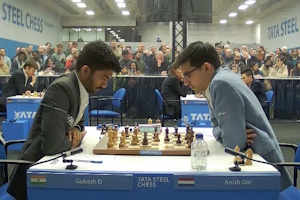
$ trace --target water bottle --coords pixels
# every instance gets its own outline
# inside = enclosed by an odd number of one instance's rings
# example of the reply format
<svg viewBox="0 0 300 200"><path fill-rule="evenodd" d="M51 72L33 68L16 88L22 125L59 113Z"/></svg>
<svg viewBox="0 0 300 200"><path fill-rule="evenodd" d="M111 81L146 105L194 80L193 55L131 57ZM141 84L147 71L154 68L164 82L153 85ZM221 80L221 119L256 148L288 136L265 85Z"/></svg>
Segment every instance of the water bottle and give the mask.
<svg viewBox="0 0 300 200"><path fill-rule="evenodd" d="M203 138L203 134L199 133L197 134L196 135L196 139L191 145L191 162L192 168L198 170L202 170L206 169L207 163L207 159L208 149L207 144Z"/></svg>
<svg viewBox="0 0 300 200"><path fill-rule="evenodd" d="M188 116L186 114L182 119L182 123L185 125L189 124L188 123Z"/></svg>
<svg viewBox="0 0 300 200"><path fill-rule="evenodd" d="M20 116L20 112L19 111L15 111L15 119L18 120L19 120Z"/></svg>

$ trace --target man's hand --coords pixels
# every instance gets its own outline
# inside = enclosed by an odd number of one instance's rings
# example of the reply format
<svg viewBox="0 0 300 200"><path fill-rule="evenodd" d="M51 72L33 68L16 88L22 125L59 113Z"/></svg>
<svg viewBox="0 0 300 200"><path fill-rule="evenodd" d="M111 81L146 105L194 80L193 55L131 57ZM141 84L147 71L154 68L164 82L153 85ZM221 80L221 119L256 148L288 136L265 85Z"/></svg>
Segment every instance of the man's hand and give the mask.
<svg viewBox="0 0 300 200"><path fill-rule="evenodd" d="M162 76L166 76L167 75L167 71L162 71L161 74Z"/></svg>
<svg viewBox="0 0 300 200"><path fill-rule="evenodd" d="M253 129L246 129L247 139L247 145L250 146L254 143L254 138L257 137L257 136Z"/></svg>
<svg viewBox="0 0 300 200"><path fill-rule="evenodd" d="M72 143L71 147L72 149L77 147L79 145L86 133L86 131L82 131L81 133L77 127L73 127L68 133L68 135L69 139Z"/></svg>
<svg viewBox="0 0 300 200"><path fill-rule="evenodd" d="M26 96L31 95L31 91L27 90L26 89L25 94Z"/></svg>
<svg viewBox="0 0 300 200"><path fill-rule="evenodd" d="M32 75L31 79L32 77L31 85L33 86L36 82L36 78L38 78L34 75Z"/></svg>

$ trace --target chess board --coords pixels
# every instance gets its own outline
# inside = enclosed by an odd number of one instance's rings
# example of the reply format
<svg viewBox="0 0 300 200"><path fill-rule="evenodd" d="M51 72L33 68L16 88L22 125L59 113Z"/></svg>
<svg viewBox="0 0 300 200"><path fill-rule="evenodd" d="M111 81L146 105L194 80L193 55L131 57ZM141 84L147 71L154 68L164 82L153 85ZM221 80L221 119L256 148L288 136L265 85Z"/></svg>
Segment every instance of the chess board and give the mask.
<svg viewBox="0 0 300 200"><path fill-rule="evenodd" d="M160 133L159 137L160 141L159 142L155 142L151 133L147 134L148 145L142 145L144 137L143 133L138 133L138 139L139 143L136 145L131 145L132 137L133 133L128 134L130 136L125 138L126 143L124 147L119 147L120 139L120 132L118 135L118 140L115 142L113 147L107 148L108 138L107 132L93 150L93 154L98 154L121 155L150 155L175 156L190 155L192 150L188 147L187 140L185 140L185 133L178 133L181 134L180 141L181 139L181 144L176 143L178 137L171 133L170 132L169 137L170 141L164 141L165 135L164 133Z"/></svg>

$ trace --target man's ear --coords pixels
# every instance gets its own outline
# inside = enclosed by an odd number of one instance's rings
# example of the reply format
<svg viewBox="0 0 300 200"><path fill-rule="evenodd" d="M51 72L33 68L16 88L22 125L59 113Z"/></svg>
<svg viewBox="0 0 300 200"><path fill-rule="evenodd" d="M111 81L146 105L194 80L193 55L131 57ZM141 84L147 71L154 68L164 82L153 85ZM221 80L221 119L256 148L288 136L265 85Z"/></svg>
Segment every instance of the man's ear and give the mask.
<svg viewBox="0 0 300 200"><path fill-rule="evenodd" d="M85 77L89 76L90 70L90 68L86 65L85 65L81 68L81 72L84 77Z"/></svg>

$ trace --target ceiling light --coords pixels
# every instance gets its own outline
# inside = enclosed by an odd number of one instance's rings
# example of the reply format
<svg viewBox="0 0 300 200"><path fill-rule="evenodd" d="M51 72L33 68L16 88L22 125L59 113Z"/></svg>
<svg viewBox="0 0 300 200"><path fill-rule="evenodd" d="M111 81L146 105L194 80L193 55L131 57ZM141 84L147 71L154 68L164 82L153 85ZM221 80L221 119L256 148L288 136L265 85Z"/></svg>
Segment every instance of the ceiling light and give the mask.
<svg viewBox="0 0 300 200"><path fill-rule="evenodd" d="M126 6L126 4L124 3L117 3L118 7L121 8L125 8Z"/></svg>
<svg viewBox="0 0 300 200"><path fill-rule="evenodd" d="M76 3L80 3L82 1L80 0L72 0L72 2Z"/></svg>
<svg viewBox="0 0 300 200"><path fill-rule="evenodd" d="M93 12L95 11L90 10L86 11L86 14L89 15L94 15L95 13Z"/></svg>
<svg viewBox="0 0 300 200"><path fill-rule="evenodd" d="M80 8L86 8L87 7L85 3L76 3L76 5Z"/></svg>
<svg viewBox="0 0 300 200"><path fill-rule="evenodd" d="M238 9L243 10L247 9L248 7L248 5L240 5L238 8Z"/></svg>
<svg viewBox="0 0 300 200"><path fill-rule="evenodd" d="M123 3L125 1L123 0L115 0L116 3Z"/></svg>
<svg viewBox="0 0 300 200"><path fill-rule="evenodd" d="M248 0L244 3L247 5L251 5L255 3L257 1L255 0Z"/></svg>
<svg viewBox="0 0 300 200"><path fill-rule="evenodd" d="M122 15L130 15L129 11L122 11Z"/></svg>
<svg viewBox="0 0 300 200"><path fill-rule="evenodd" d="M111 30L111 28L107 28L107 30Z"/></svg>
<svg viewBox="0 0 300 200"><path fill-rule="evenodd" d="M95 29L98 31L96 32L99 32L103 30L100 28Z"/></svg>
<svg viewBox="0 0 300 200"><path fill-rule="evenodd" d="M229 17L236 17L238 14L239 13L233 12L232 11L229 15Z"/></svg>
<svg viewBox="0 0 300 200"><path fill-rule="evenodd" d="M110 31L110 33L114 33L114 31Z"/></svg>
<svg viewBox="0 0 300 200"><path fill-rule="evenodd" d="M219 21L220 24L223 24L227 23L227 20L225 19Z"/></svg>
<svg viewBox="0 0 300 200"><path fill-rule="evenodd" d="M244 23L246 24L253 24L253 21L251 20L249 20Z"/></svg>

